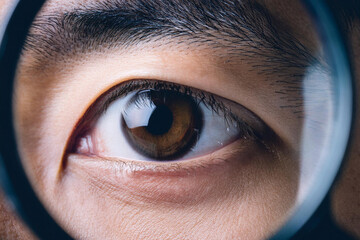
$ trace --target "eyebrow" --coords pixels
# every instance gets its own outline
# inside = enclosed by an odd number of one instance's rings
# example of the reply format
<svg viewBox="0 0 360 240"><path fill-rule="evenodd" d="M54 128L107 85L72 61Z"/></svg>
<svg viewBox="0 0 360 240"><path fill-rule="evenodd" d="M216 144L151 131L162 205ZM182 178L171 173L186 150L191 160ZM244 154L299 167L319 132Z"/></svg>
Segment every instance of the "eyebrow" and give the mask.
<svg viewBox="0 0 360 240"><path fill-rule="evenodd" d="M307 67L320 62L305 45L300 42L282 22L278 22L266 7L254 0L132 0L104 0L85 3L65 12L59 12L49 13L38 16L34 22L24 47L24 52L28 52L32 59L30 68L37 69L41 71L62 62L69 62L71 57L76 58L93 51L98 52L122 48L126 50L144 43L168 44L172 46L178 44L183 44L200 48L206 48L224 53L226 63L232 58L246 62L260 75L264 75L266 83L274 86L274 93L287 103L279 107L290 109L301 118L303 109L303 92L302 83Z"/></svg>
<svg viewBox="0 0 360 240"><path fill-rule="evenodd" d="M140 43L155 42L164 39L168 39L176 43L182 43L201 47L205 46L215 50L219 49L226 52L227 56L240 56L244 59L261 58L261 62L254 63L254 67L266 74L277 72L293 72L305 69L315 59L305 46L287 31L277 25L274 18L265 7L252 0L198 0L194 1L182 0L138 0L134 1L120 0L106 0L91 3L64 13L56 13L41 16L35 20L23 50L32 52L34 57L42 64L50 64L57 61L65 56L74 56L92 51L101 51L120 47L127 48L134 46Z"/></svg>

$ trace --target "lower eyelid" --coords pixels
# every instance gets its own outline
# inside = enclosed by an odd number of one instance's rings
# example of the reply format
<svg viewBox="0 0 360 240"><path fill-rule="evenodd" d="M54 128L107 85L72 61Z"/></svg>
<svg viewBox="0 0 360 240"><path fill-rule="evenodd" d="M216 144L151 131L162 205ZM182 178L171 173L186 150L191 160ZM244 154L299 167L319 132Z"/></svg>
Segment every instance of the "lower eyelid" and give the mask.
<svg viewBox="0 0 360 240"><path fill-rule="evenodd" d="M84 174L92 180L94 185L98 185L101 191L107 191L106 188L111 188L108 193L113 197L122 199L124 194L134 196L140 201L153 202L191 202L195 199L199 200L201 196L203 200L211 196L212 188L231 180L236 175L248 172L250 167L256 167L257 163L252 162L254 158L263 155L267 158L271 157L270 153L263 149L253 142L251 143L243 140L239 140L210 155L193 159L188 162L169 162L160 164L153 162L140 162L111 158L101 158L94 156L87 156L75 154L70 154L67 159L68 163L69 171L79 174Z"/></svg>
<svg viewBox="0 0 360 240"><path fill-rule="evenodd" d="M104 144L91 144L91 132L86 132L83 130L94 128L94 123L97 119L99 105L103 108L105 105L105 112L109 104L109 99L116 99L120 93L125 91L120 89L122 85L119 85L105 95L105 98L101 97L91 106L86 114L85 114L72 135L67 148L67 153L74 153L74 152L91 155L96 155L99 149L103 147ZM239 104L206 92L206 94L211 94L213 102L221 103L223 110L225 105L227 110L232 113L241 119L241 120L238 124L240 131L246 132L253 129L256 134L256 138L258 137L258 133L262 138L267 132L266 125L260 120L256 118L252 112ZM137 85L145 84L151 84L156 80L134 80L141 82ZM85 148L76 149L82 139L86 140ZM244 135L244 139L253 140L251 135ZM165 83L170 86L181 87L181 85L170 83ZM136 88L136 84L130 81L128 85ZM192 92L202 92L201 90L195 89L193 90L186 90ZM127 94L125 98L131 98L133 92ZM105 154L100 156L107 157ZM87 136L90 135L90 141Z"/></svg>

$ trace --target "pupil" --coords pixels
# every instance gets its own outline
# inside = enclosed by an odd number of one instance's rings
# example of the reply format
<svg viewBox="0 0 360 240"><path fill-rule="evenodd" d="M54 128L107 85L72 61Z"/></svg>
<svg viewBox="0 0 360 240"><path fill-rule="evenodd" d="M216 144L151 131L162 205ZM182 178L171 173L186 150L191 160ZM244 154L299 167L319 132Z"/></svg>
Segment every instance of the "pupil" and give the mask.
<svg viewBox="0 0 360 240"><path fill-rule="evenodd" d="M148 132L154 135L162 135L168 132L170 129L173 123L173 115L171 111L168 107L164 105L161 105L156 107L154 111L152 113L149 120L148 125L146 128Z"/></svg>

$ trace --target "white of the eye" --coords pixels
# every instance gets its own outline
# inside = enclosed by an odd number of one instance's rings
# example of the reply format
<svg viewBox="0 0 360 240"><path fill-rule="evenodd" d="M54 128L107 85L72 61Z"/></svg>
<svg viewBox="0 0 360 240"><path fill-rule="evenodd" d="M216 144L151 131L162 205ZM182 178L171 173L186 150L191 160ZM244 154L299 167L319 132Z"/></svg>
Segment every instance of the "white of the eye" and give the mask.
<svg viewBox="0 0 360 240"><path fill-rule="evenodd" d="M215 113L215 112L208 108L204 104L200 104L200 107L203 113L203 127L200 134L200 137L197 142L192 148L192 151L182 157L185 158L194 157L200 155L212 152L228 144L233 140L239 135L239 130L236 124L231 122L227 124L225 120L223 115Z"/></svg>
<svg viewBox="0 0 360 240"><path fill-rule="evenodd" d="M103 115L99 119L95 126L95 134L93 134L93 141L99 154L104 157L115 157L123 159L147 161L152 160L138 152L130 145L123 131L121 124L121 118L124 113L125 107L127 103L136 93L132 93L115 101L111 104ZM184 155L179 160L186 159L210 153L221 148L235 139L239 134L239 130L235 123L226 123L224 116L217 114L207 107L201 102L199 106L203 114L203 126L196 144ZM140 108L131 112L132 116L126 116L131 117L132 121L135 119L138 127L140 122L142 126L146 126L149 116L144 116ZM132 115L139 114L136 116Z"/></svg>
<svg viewBox="0 0 360 240"><path fill-rule="evenodd" d="M123 113L127 103L136 93L131 93L124 97L120 98L112 103L99 119L94 127L95 131L93 135L93 142L97 150L98 154L104 157L115 157L134 160L142 160L143 156L135 151L128 142L121 126L121 117Z"/></svg>

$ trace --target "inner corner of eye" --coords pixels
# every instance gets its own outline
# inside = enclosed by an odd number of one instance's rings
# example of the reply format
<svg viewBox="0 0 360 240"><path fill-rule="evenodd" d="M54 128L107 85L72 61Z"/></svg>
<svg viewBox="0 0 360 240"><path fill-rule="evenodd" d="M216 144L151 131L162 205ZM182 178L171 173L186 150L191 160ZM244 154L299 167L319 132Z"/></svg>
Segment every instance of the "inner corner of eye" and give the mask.
<svg viewBox="0 0 360 240"><path fill-rule="evenodd" d="M94 153L93 149L93 145L92 140L90 135L86 135L88 136L85 136L78 138L75 144L75 148L73 149L74 153L85 155L93 155Z"/></svg>
<svg viewBox="0 0 360 240"><path fill-rule="evenodd" d="M93 141L91 134L85 133L87 134L80 133L78 129L75 129L71 135L66 147L65 154L67 155L71 154L88 155L93 155L94 153L94 149L93 151L94 146Z"/></svg>

